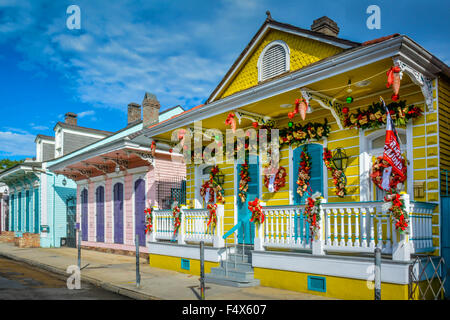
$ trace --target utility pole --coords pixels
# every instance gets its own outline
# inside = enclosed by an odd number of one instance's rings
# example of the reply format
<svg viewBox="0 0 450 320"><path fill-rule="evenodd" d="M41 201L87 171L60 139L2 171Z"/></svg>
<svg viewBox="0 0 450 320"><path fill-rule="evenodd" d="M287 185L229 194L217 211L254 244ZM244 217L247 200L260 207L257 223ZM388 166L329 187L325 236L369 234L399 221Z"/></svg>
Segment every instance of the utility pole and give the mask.
<svg viewBox="0 0 450 320"><path fill-rule="evenodd" d="M136 234L135 238L136 254L136 287L139 288L140 286L140 277L139 260L140 256L139 251L139 234Z"/></svg>
<svg viewBox="0 0 450 320"><path fill-rule="evenodd" d="M381 249L376 247L375 252L375 300L381 300Z"/></svg>
<svg viewBox="0 0 450 320"><path fill-rule="evenodd" d="M200 286L201 296L201 300L205 300L205 281L204 276L205 278L204 265L204 241L201 241L200 244Z"/></svg>

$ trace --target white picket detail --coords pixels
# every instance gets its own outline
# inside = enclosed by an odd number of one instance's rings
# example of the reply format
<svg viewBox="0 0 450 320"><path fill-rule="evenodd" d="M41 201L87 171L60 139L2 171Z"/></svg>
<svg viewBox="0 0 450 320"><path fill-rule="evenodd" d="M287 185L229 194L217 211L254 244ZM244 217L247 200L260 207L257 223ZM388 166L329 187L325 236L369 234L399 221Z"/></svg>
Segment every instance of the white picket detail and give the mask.
<svg viewBox="0 0 450 320"><path fill-rule="evenodd" d="M209 217L209 210L205 209L194 209L190 210L183 210L186 229L185 230L185 241L189 241L196 242L204 241L206 243L212 243L213 239L213 235L208 232L208 228L207 224Z"/></svg>
<svg viewBox="0 0 450 320"><path fill-rule="evenodd" d="M409 238L412 245L412 252L415 253L434 251L433 245L432 222L434 207L435 209L435 204L431 203L419 202L411 202L410 207L410 222L411 228Z"/></svg>

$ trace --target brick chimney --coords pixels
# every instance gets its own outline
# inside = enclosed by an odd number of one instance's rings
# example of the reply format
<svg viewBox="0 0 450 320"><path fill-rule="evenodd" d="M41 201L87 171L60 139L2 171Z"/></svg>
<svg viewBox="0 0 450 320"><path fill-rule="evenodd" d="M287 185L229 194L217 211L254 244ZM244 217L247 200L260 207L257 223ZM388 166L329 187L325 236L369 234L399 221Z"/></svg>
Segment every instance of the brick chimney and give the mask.
<svg viewBox="0 0 450 320"><path fill-rule="evenodd" d="M76 127L77 123L77 114L69 112L65 114L65 123L73 125L75 125Z"/></svg>
<svg viewBox="0 0 450 320"><path fill-rule="evenodd" d="M155 95L150 93L146 92L142 103L143 113L143 125L146 126L159 122L159 116L160 104Z"/></svg>
<svg viewBox="0 0 450 320"><path fill-rule="evenodd" d="M131 102L133 103L128 104L128 120L127 124L129 124L133 122L138 121L142 119L141 114L141 107L139 104L135 103Z"/></svg>
<svg viewBox="0 0 450 320"><path fill-rule="evenodd" d="M335 37L337 37L338 34L340 29L338 27L336 22L326 16L321 17L321 18L314 20L312 25L311 26L311 30L317 32L323 33L323 34Z"/></svg>

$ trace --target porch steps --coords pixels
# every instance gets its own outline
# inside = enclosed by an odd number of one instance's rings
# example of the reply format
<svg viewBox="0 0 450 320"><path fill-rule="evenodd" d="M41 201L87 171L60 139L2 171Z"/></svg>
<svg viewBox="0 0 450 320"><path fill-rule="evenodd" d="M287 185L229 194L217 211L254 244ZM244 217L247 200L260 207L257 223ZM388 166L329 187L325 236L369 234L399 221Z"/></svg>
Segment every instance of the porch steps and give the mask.
<svg viewBox="0 0 450 320"><path fill-rule="evenodd" d="M251 262L251 248L244 248L244 256L242 253L242 248L237 247L237 253L228 254L227 260L221 261L220 267L211 268L211 273L205 275L205 282L214 283L227 286L240 287L246 287L257 286L261 283L258 279L254 279L254 274Z"/></svg>

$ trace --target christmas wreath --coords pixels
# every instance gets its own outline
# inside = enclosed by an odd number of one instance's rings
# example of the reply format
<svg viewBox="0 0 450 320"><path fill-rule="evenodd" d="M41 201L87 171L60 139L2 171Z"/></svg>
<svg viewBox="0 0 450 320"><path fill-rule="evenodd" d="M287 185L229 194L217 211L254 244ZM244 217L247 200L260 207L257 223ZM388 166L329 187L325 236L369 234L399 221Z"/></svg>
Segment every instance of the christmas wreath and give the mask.
<svg viewBox="0 0 450 320"><path fill-rule="evenodd" d="M248 208L252 214L251 217L250 221L258 224L262 224L264 221L264 219L265 217L260 204L260 200L257 198L256 197L254 201L249 201L248 204Z"/></svg>
<svg viewBox="0 0 450 320"><path fill-rule="evenodd" d="M375 185L382 190L386 190L382 186L383 172L386 168L390 167L390 163L383 159L383 156L379 156L375 161L372 167L372 172L370 175ZM406 162L404 158L402 158L403 170L403 177L399 174L392 170L389 180L389 190L394 191L399 183L403 183L406 179L407 171L407 166Z"/></svg>
<svg viewBox="0 0 450 320"><path fill-rule="evenodd" d="M172 212L174 219L174 235L177 234L179 229L181 225L181 209L177 206L179 205L175 205L172 210Z"/></svg>
<svg viewBox="0 0 450 320"><path fill-rule="evenodd" d="M388 205L389 210L391 215L394 220L396 229L401 233L408 233L408 226L409 220L404 202L399 193L392 193L384 197L384 201L389 204Z"/></svg>
<svg viewBox="0 0 450 320"><path fill-rule="evenodd" d="M311 165L311 160L310 154L305 150L307 149L303 149L300 156L300 161L297 182L297 192L302 198L303 194L307 191L309 185Z"/></svg>
<svg viewBox="0 0 450 320"><path fill-rule="evenodd" d="M320 227L319 223L321 218L320 217L321 201L323 198L320 192L316 192L310 197L308 197L305 205L305 209L304 214L306 218L310 228L311 236L314 239L317 235L318 231Z"/></svg>
<svg viewBox="0 0 450 320"><path fill-rule="evenodd" d="M220 203L224 204L225 202L224 192L223 188L221 184L219 184L217 174L219 173L219 169L217 165L211 169L211 171L210 178L201 186L200 190L200 194L203 199L205 202L214 203L214 194L216 197L216 199L218 203ZM206 200L206 193L209 192L209 198L207 202Z"/></svg>
<svg viewBox="0 0 450 320"><path fill-rule="evenodd" d="M207 208L209 211L209 218L207 224L209 231L212 235L214 233L217 222L217 214L216 212L217 208L217 204L209 204L208 203Z"/></svg>
<svg viewBox="0 0 450 320"><path fill-rule="evenodd" d="M149 233L153 232L153 209L151 208L146 208L144 211L145 215L146 225L145 233Z"/></svg>
<svg viewBox="0 0 450 320"><path fill-rule="evenodd" d="M345 175L343 171L333 167L331 163L332 153L326 148L324 148L323 156L323 160L327 168L331 173L332 174L333 182L335 186L335 191L337 196L343 198L346 194L346 186L347 180Z"/></svg>
<svg viewBox="0 0 450 320"><path fill-rule="evenodd" d="M245 163L241 165L240 171L239 176L240 174L239 191L239 197L242 203L246 201L248 189L248 184L251 179L249 175L249 167L246 161Z"/></svg>
<svg viewBox="0 0 450 320"><path fill-rule="evenodd" d="M344 126L348 128L377 129L386 123L386 108L379 102L374 103L365 110L358 109L355 113L349 113L349 108L345 106L342 110L343 114ZM393 102L387 105L388 110L395 125L406 125L409 120L420 117L422 114L422 109L413 105L406 106L406 101Z"/></svg>
<svg viewBox="0 0 450 320"><path fill-rule="evenodd" d="M279 167L279 168L275 173L274 170L269 170L269 168L266 168L264 174L264 184L267 189L271 192L277 192L286 185L286 174L287 176L286 169L283 167Z"/></svg>

